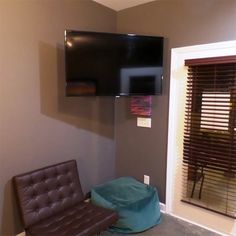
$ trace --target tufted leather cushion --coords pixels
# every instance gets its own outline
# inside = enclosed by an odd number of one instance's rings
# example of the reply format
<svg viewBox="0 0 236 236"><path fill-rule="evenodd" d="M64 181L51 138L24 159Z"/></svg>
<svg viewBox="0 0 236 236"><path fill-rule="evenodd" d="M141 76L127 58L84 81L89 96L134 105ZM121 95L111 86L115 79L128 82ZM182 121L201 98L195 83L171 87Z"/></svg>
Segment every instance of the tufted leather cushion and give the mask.
<svg viewBox="0 0 236 236"><path fill-rule="evenodd" d="M109 227L111 224L117 221L117 214L113 211L105 209L95 206L90 203L81 202L75 206L61 212L55 216L54 216L42 221L36 225L33 225L30 229L26 230L27 235L53 236L89 236L96 235L97 233L102 231Z"/></svg>
<svg viewBox="0 0 236 236"><path fill-rule="evenodd" d="M23 223L26 228L46 218L50 217L71 207L84 199L78 175L76 161L72 160L40 169L30 172L16 176L13 179L14 184L21 212Z"/></svg>

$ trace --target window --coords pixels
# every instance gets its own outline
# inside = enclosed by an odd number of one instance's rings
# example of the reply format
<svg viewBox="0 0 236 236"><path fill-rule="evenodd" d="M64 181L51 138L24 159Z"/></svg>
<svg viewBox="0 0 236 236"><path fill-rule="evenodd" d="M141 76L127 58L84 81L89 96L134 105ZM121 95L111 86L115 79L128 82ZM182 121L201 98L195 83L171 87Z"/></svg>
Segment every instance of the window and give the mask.
<svg viewBox="0 0 236 236"><path fill-rule="evenodd" d="M218 92L204 92L202 93L201 114L201 129L208 129L214 131L222 131L222 130L226 131L230 128L228 127L229 123L229 117L231 105L230 100L230 93ZM215 108L217 107L218 109Z"/></svg>
<svg viewBox="0 0 236 236"><path fill-rule="evenodd" d="M187 93L185 120L183 162L183 174L184 178L183 187L182 201L235 218L236 218L236 121L236 56L223 57L187 60L184 62L188 68Z"/></svg>

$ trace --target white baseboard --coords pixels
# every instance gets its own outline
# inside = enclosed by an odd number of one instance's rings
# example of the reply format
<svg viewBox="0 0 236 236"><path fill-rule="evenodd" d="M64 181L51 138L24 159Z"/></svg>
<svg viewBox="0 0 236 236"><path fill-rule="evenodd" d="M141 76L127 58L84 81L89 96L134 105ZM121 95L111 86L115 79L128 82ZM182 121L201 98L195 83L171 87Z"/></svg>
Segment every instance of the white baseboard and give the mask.
<svg viewBox="0 0 236 236"><path fill-rule="evenodd" d="M22 232L16 235L17 236L25 236L26 235L25 232Z"/></svg>
<svg viewBox="0 0 236 236"><path fill-rule="evenodd" d="M172 213L168 214L174 217L189 223L194 225L198 226L207 230L223 236L230 236L229 234L225 234L216 230L213 229L197 223L190 220L186 219L182 217L180 217Z"/></svg>
<svg viewBox="0 0 236 236"><path fill-rule="evenodd" d="M160 202L159 205L160 205L160 209L162 213L166 213L166 205L165 204Z"/></svg>

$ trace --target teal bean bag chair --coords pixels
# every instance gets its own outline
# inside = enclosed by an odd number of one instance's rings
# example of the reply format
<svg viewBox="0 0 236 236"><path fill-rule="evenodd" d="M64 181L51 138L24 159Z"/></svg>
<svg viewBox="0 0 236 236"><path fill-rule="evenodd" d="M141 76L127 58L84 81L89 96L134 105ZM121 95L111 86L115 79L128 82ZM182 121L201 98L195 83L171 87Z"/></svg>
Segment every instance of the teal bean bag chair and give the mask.
<svg viewBox="0 0 236 236"><path fill-rule="evenodd" d="M122 177L104 184L94 187L91 192L91 201L96 205L106 208L112 209L118 212L119 216L119 219L115 225L111 227L109 231L120 233L136 233L144 231L160 223L161 217L159 202L158 196L156 188L149 185L146 185L138 181L131 177Z"/></svg>

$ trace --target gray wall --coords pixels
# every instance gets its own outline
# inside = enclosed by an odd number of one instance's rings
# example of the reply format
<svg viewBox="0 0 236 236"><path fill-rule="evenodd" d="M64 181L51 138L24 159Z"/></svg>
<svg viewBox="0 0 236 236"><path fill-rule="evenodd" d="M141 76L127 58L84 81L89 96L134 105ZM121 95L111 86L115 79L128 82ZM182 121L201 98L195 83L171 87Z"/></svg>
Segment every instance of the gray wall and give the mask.
<svg viewBox="0 0 236 236"><path fill-rule="evenodd" d="M0 46L0 181L0 236L13 235L21 230L16 209L10 179L15 175L36 168L73 158L77 159L84 192L88 191L92 185L100 183L113 178L115 170L114 141L113 129L114 125L114 98L64 98L63 29L74 29L115 32L117 27L118 32L132 32L141 34L160 35L166 37L165 54L165 77L163 95L154 98L152 122L152 129L136 128L136 120L129 112L129 98L120 98L116 100L115 119L115 131L117 164L117 175L132 175L142 180L144 174L150 174L152 183L158 187L160 194L161 201L165 202L165 187L167 132L169 74L170 48L174 47L236 39L235 23L236 19L236 2L232 0L162 0L129 9L116 13L89 0L23 0L19 1L11 0L0 0L0 27L1 31Z"/></svg>
<svg viewBox="0 0 236 236"><path fill-rule="evenodd" d="M114 98L65 98L64 93L64 69L63 42L65 29L76 29L114 32L116 28L116 13L89 0L0 0L0 27L1 31L0 46L0 232L0 236L14 235L21 231L11 185L11 179L14 175L51 164L70 159L76 159L79 167L81 181L85 193L91 186L113 178L115 170L114 143Z"/></svg>
<svg viewBox="0 0 236 236"><path fill-rule="evenodd" d="M152 121L152 129L136 128L136 117L129 115L129 98L121 98L117 99L116 104L115 118L116 122L115 126L116 152L116 170L118 176L125 175L131 175L143 181L143 174L148 174L151 178L151 183L158 187L161 202L165 202L166 176L167 139L168 121L168 107L169 85L170 57L170 49L176 47L209 43L220 41L235 40L236 36L235 24L236 20L236 1L231 0L159 0L151 3L118 12L117 19L117 31L124 33L132 33L163 36L166 38L165 47L165 60L164 58L165 70L163 95L154 98Z"/></svg>

